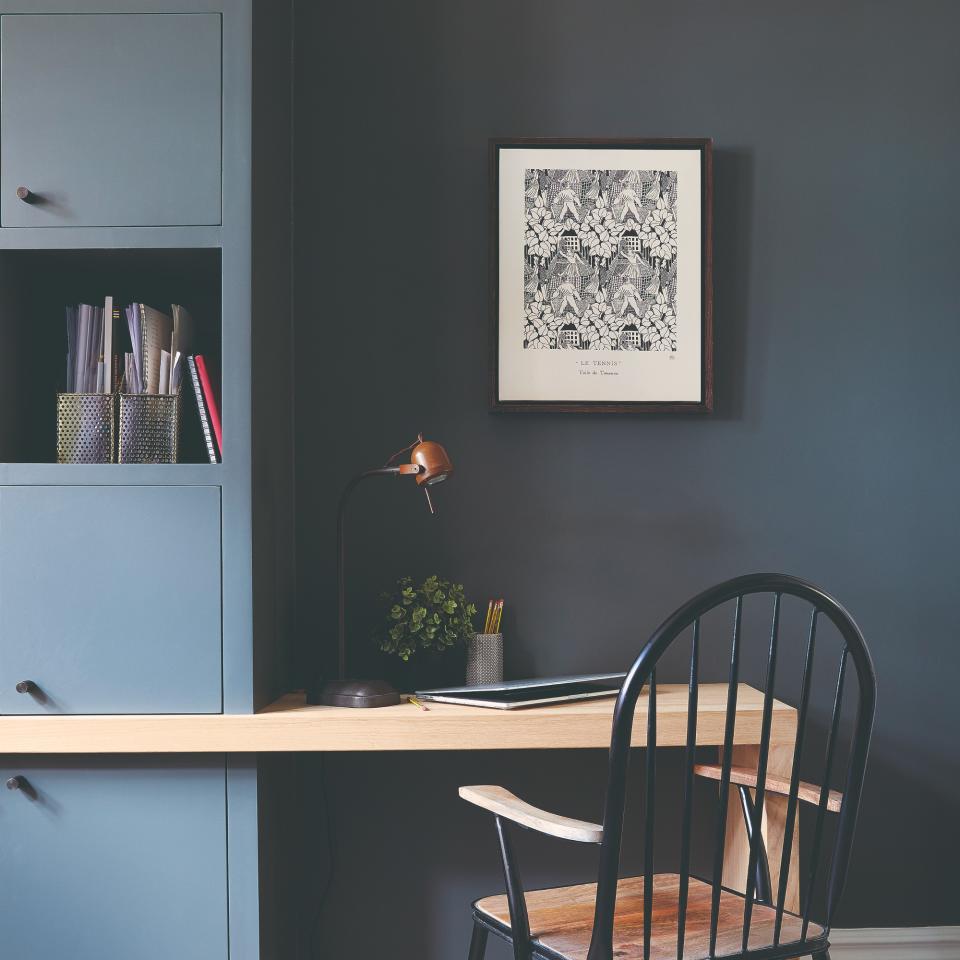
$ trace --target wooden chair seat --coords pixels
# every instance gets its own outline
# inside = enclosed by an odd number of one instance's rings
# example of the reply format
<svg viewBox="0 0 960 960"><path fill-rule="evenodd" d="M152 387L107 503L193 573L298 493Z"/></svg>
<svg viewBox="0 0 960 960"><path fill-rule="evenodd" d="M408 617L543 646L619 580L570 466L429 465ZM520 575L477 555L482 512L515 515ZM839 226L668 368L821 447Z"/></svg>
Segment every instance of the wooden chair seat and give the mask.
<svg viewBox="0 0 960 960"><path fill-rule="evenodd" d="M570 960L586 960L592 931L597 884L592 883L526 892L526 900L532 941L552 954ZM650 960L677 960L679 874L655 874L654 879L653 909ZM618 880L614 933L613 957L643 957L643 877L632 877ZM709 940L712 885L690 877L683 960L703 960L709 956ZM737 954L741 951L744 900L741 895L722 890L720 900L716 955ZM753 949L772 944L776 910L754 903L750 928L749 948ZM510 923L508 902L505 894L479 899L474 908L483 916L509 931ZM784 912L780 944L788 944L801 939L801 919ZM810 922L806 938L813 939L822 936L823 928Z"/></svg>

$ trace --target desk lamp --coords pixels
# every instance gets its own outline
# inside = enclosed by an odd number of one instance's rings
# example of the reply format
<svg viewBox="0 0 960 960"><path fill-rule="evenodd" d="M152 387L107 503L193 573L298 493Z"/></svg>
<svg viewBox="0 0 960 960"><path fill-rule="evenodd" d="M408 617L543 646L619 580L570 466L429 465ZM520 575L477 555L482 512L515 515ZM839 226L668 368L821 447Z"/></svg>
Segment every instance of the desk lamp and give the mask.
<svg viewBox="0 0 960 960"><path fill-rule="evenodd" d="M325 683L317 695L310 691L307 702L332 706L355 707L376 707L394 705L400 702L399 694L387 681L346 679L344 514L349 497L360 482L370 477L383 476L415 477L417 485L423 489L431 515L436 513L429 487L446 479L453 471L453 465L444 447L438 443L424 440L421 433L415 442L389 458L382 467L365 471L354 476L347 484L340 498L337 517L338 583L338 680ZM409 454L409 462L397 463L405 454Z"/></svg>

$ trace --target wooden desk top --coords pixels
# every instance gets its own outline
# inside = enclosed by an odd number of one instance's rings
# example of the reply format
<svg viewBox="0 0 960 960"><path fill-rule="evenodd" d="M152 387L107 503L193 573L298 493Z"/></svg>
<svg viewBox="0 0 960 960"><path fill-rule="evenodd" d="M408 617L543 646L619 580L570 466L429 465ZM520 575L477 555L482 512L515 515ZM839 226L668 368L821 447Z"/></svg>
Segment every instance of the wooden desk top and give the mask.
<svg viewBox="0 0 960 960"><path fill-rule="evenodd" d="M448 704L432 704L426 713L410 703L375 709L354 709L306 705L302 693L284 696L258 714L241 715L0 716L0 754L225 753L276 752L607 748L610 736L614 698L508 711ZM686 742L687 685L658 686L658 746L680 746ZM699 695L697 742L705 746L723 743L727 684L701 684ZM763 694L742 683L739 688L735 744L749 744L759 742ZM793 743L796 724L796 709L775 700L771 742ZM646 743L647 701L645 694L637 704L633 741L638 747Z"/></svg>

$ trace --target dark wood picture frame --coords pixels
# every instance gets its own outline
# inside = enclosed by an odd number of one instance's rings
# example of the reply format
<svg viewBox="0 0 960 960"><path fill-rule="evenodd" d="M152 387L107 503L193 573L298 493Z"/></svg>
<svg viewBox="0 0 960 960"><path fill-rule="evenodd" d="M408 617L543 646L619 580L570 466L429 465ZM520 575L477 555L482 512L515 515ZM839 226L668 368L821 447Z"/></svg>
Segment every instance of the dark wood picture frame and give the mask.
<svg viewBox="0 0 960 960"><path fill-rule="evenodd" d="M713 411L713 300L712 277L712 205L713 201L712 138L657 138L653 139L609 138L490 138L489 143L490 212L489 285L490 317L490 411L501 413L594 413L617 414L705 414ZM621 149L670 150L685 149L699 151L701 175L701 343L700 398L696 401L585 401L499 400L500 286L499 268L500 150L512 148L577 149Z"/></svg>

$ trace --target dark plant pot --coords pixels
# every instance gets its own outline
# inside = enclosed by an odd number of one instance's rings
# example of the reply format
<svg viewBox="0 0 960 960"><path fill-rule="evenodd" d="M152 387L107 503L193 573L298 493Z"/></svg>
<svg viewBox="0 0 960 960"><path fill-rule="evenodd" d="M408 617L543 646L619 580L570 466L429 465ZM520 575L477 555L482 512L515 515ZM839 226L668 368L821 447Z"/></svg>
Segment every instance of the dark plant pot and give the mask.
<svg viewBox="0 0 960 960"><path fill-rule="evenodd" d="M462 645L441 652L431 651L418 651L406 662L398 657L381 654L381 675L390 681L399 692L406 693L438 687L463 685L465 680L466 650Z"/></svg>

